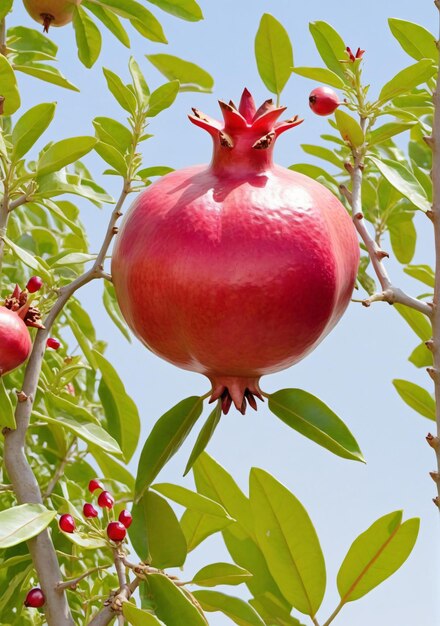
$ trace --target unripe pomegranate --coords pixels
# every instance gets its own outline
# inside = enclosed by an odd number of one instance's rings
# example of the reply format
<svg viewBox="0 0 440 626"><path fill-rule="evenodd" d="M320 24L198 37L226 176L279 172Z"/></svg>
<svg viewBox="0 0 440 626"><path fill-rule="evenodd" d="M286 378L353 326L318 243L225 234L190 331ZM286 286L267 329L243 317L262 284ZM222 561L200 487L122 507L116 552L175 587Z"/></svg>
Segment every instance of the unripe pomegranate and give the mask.
<svg viewBox="0 0 440 626"><path fill-rule="evenodd" d="M124 527L128 529L132 522L132 516L129 511L124 509L125 510L122 510L118 517L119 522L121 522L124 526Z"/></svg>
<svg viewBox="0 0 440 626"><path fill-rule="evenodd" d="M59 520L59 527L63 532L70 533L70 534L74 532L76 527L74 519L70 514L62 514Z"/></svg>
<svg viewBox="0 0 440 626"><path fill-rule="evenodd" d="M102 483L96 479L92 479L89 483L88 488L91 494L92 493L98 489L104 491L104 487Z"/></svg>
<svg viewBox="0 0 440 626"><path fill-rule="evenodd" d="M354 227L344 206L328 189L310 178L274 164L272 156L275 141L280 134L301 123L296 116L286 121L277 121L285 109L266 101L257 111L251 94L245 89L238 108L220 101L224 124L194 109L190 120L210 134L215 145L211 164L194 166L168 174L150 186L138 196L126 215L116 241L112 262L112 276L120 307L127 322L139 339L153 352L180 367L207 375L212 384L211 402L221 397L224 413L232 401L241 412L245 411L247 401L255 408L255 396L260 397L259 378L293 365L313 350L339 320L350 300L357 272L359 249Z"/></svg>
<svg viewBox="0 0 440 626"><path fill-rule="evenodd" d="M42 607L45 603L45 596L40 588L36 587L36 588L31 589L28 593L24 602L24 606L31 608L38 608Z"/></svg>
<svg viewBox="0 0 440 626"><path fill-rule="evenodd" d="M314 89L309 96L309 106L314 113L321 116L327 116L333 114L340 104L337 93L333 89L323 86Z"/></svg>
<svg viewBox="0 0 440 626"><path fill-rule="evenodd" d="M118 522L110 522L107 527L107 534L109 538L113 541L118 542L123 540L126 536L126 528L121 522L117 521Z"/></svg>
<svg viewBox="0 0 440 626"><path fill-rule="evenodd" d="M55 338L51 337L47 339L46 344L47 347L52 349L57 350L61 347L61 344L59 340Z"/></svg>
<svg viewBox="0 0 440 626"><path fill-rule="evenodd" d="M85 503L83 507L83 513L86 518L94 518L98 516L98 512L94 506L90 503Z"/></svg>
<svg viewBox="0 0 440 626"><path fill-rule="evenodd" d="M0 376L12 371L26 361L29 356L32 349L32 341L25 323L17 313L5 307L0 306Z"/></svg>
<svg viewBox="0 0 440 626"><path fill-rule="evenodd" d="M112 509L115 501L114 500L113 496L107 491L102 491L98 498L98 504L101 508L105 508Z"/></svg>
<svg viewBox="0 0 440 626"><path fill-rule="evenodd" d="M35 293L40 290L43 284L43 280L40 277L36 276L32 276L29 280L26 286L26 290L27 289L29 293Z"/></svg>
<svg viewBox="0 0 440 626"><path fill-rule="evenodd" d="M50 26L60 27L65 25L72 21L75 6L80 5L82 0L23 0L24 6L31 17L44 26L44 32L48 32Z"/></svg>

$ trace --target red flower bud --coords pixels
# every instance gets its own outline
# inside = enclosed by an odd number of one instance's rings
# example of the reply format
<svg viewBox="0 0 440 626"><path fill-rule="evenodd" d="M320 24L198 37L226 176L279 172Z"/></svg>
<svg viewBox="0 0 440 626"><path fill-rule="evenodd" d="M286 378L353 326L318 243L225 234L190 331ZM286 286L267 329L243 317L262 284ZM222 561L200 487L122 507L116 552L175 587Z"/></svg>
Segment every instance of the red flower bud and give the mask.
<svg viewBox="0 0 440 626"><path fill-rule="evenodd" d="M118 521L119 522L110 522L107 527L107 534L109 538L113 541L118 542L123 540L126 536L126 527L122 523Z"/></svg>
<svg viewBox="0 0 440 626"><path fill-rule="evenodd" d="M45 603L45 597L42 591L39 587L35 587L29 591L24 602L24 606L32 608L38 608L42 607Z"/></svg>
<svg viewBox="0 0 440 626"><path fill-rule="evenodd" d="M104 487L101 482L96 479L92 479L89 483L88 488L91 494L92 493L98 489L102 491L104 491Z"/></svg>
<svg viewBox="0 0 440 626"><path fill-rule="evenodd" d="M55 338L51 337L47 339L46 343L47 347L57 350L59 349L61 345L60 341Z"/></svg>
<svg viewBox="0 0 440 626"><path fill-rule="evenodd" d="M128 529L132 522L132 516L129 511L124 509L119 515L118 519L124 526L124 527Z"/></svg>
<svg viewBox="0 0 440 626"><path fill-rule="evenodd" d="M102 508L106 507L104 508L112 509L115 501L114 500L113 496L107 491L102 491L98 498L98 505Z"/></svg>
<svg viewBox="0 0 440 626"><path fill-rule="evenodd" d="M89 503L85 503L83 507L83 513L86 518L94 518L98 516L98 512L93 505Z"/></svg>
<svg viewBox="0 0 440 626"><path fill-rule="evenodd" d="M29 280L26 286L26 290L27 289L29 293L36 293L41 288L43 284L43 280L38 276L32 276Z"/></svg>
<svg viewBox="0 0 440 626"><path fill-rule="evenodd" d="M59 526L61 530L67 533L73 533L75 530L75 522L73 517L69 514L64 514L60 517L59 522Z"/></svg>
<svg viewBox="0 0 440 626"><path fill-rule="evenodd" d="M356 57L355 56L352 52L350 48L351 47L346 47L346 51L348 55L351 62L354 62Z"/></svg>

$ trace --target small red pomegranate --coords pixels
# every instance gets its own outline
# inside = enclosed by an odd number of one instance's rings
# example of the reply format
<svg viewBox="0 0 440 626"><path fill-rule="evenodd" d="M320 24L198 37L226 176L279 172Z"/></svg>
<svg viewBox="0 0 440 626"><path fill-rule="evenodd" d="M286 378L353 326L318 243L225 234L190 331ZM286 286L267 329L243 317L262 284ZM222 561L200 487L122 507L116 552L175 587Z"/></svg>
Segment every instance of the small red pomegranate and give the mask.
<svg viewBox="0 0 440 626"><path fill-rule="evenodd" d="M115 500L111 493L107 491L102 491L99 496L98 499L98 504L101 508L105 508L112 509L114 505Z"/></svg>
<svg viewBox="0 0 440 626"><path fill-rule="evenodd" d="M31 17L44 26L44 32L48 32L50 26L60 27L65 25L72 21L74 11L75 7L81 4L82 0L23 0L24 6Z"/></svg>
<svg viewBox="0 0 440 626"><path fill-rule="evenodd" d="M59 519L59 527L62 531L70 534L74 532L76 528L76 526L74 518L69 514L63 514Z"/></svg>
<svg viewBox="0 0 440 626"><path fill-rule="evenodd" d="M313 89L309 96L309 106L314 113L320 116L327 116L332 114L339 107L340 103L337 93L332 89L328 87L323 86Z"/></svg>
<svg viewBox="0 0 440 626"><path fill-rule="evenodd" d="M102 483L97 479L93 479L89 481L88 490L89 488L90 493L94 493L94 491L99 490L104 491L104 487Z"/></svg>
<svg viewBox="0 0 440 626"><path fill-rule="evenodd" d="M119 542L125 539L127 531L125 526L121 522L117 521L118 522L110 522L107 527L107 535L112 541Z"/></svg>
<svg viewBox="0 0 440 626"><path fill-rule="evenodd" d="M39 587L35 587L29 591L24 601L24 605L29 608L39 608L45 605L45 597L42 591Z"/></svg>
<svg viewBox="0 0 440 626"><path fill-rule="evenodd" d="M220 101L224 124L194 109L190 121L210 133L214 144L212 164L194 166L166 175L139 195L127 213L116 241L112 262L112 274L118 300L124 316L134 333L154 353L180 367L207 375L212 385L211 401L221 398L224 412L228 410L232 400L241 413L246 410L246 400L255 409L255 396L260 397L259 377L290 367L312 351L339 320L350 300L358 268L359 248L352 222L343 205L328 189L310 178L274 164L272 156L275 140L280 134L302 122L296 116L286 121L277 121L286 108L274 106L269 99L257 111L251 93L244 89L239 107Z"/></svg>
<svg viewBox="0 0 440 626"><path fill-rule="evenodd" d="M30 335L25 323L17 313L3 306L0 306L0 376L12 371L26 361L29 356L32 349L32 343Z"/></svg>
<svg viewBox="0 0 440 626"><path fill-rule="evenodd" d="M133 519L131 514L128 510L124 509L119 515L118 519L124 526L124 527L128 529L132 523Z"/></svg>
<svg viewBox="0 0 440 626"><path fill-rule="evenodd" d="M98 512L94 506L90 503L85 503L83 506L83 513L86 518L93 518L98 517Z"/></svg>

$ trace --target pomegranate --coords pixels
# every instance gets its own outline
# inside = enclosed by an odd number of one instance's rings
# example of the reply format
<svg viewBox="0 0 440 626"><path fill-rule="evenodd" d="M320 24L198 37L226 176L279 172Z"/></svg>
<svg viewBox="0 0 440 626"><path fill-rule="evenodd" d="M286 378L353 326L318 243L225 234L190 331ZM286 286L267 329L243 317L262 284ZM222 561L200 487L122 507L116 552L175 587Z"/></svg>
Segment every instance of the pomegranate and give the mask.
<svg viewBox="0 0 440 626"><path fill-rule="evenodd" d="M32 349L32 341L25 323L17 313L4 306L0 306L0 376L12 371L26 361L29 356Z"/></svg>
<svg viewBox="0 0 440 626"><path fill-rule="evenodd" d="M63 531L70 534L74 532L76 527L75 521L71 514L62 514L59 520L59 528Z"/></svg>
<svg viewBox="0 0 440 626"><path fill-rule="evenodd" d="M89 488L90 493L95 493L93 492L99 489L99 490L104 491L104 487L102 483L97 479L93 479L89 481L88 490Z"/></svg>
<svg viewBox="0 0 440 626"><path fill-rule="evenodd" d="M124 527L128 529L132 522L132 516L130 512L124 508L119 515L118 519L124 526Z"/></svg>
<svg viewBox="0 0 440 626"><path fill-rule="evenodd" d="M42 591L39 587L35 587L29 591L24 601L24 605L29 608L39 608L45 605L45 597Z"/></svg>
<svg viewBox="0 0 440 626"><path fill-rule="evenodd" d="M44 26L44 32L48 32L50 26L54 26L58 27L63 26L71 22L73 17L73 13L76 6L80 5L82 0L23 0L24 6L31 17Z"/></svg>
<svg viewBox="0 0 440 626"><path fill-rule="evenodd" d="M120 307L127 322L138 338L154 353L180 367L207 375L212 385L211 401L221 398L225 414L232 402L244 414L247 402L256 409L255 396L260 398L259 377L290 367L312 351L338 321L349 303L355 281L359 257L359 248L353 225L345 208L330 191L312 179L273 163L272 153L276 137L303 121L296 116L286 121L277 121L286 107L275 107L269 99L257 111L251 94L245 89L238 108L232 103L220 102L224 124L194 109L189 119L212 136L214 147L212 164L194 166L166 175L139 195L127 213L116 241L112 261L112 276Z"/></svg>
<svg viewBox="0 0 440 626"><path fill-rule="evenodd" d="M98 499L98 504L101 508L105 508L112 509L115 501L113 496L107 491L102 491L99 496Z"/></svg>
<svg viewBox="0 0 440 626"><path fill-rule="evenodd" d="M98 512L94 506L90 503L85 503L83 506L83 513L86 518L93 518L98 517Z"/></svg>
<svg viewBox="0 0 440 626"><path fill-rule="evenodd" d="M340 104L337 93L333 89L323 86L313 89L309 96L309 106L314 113L321 116L327 116L333 114Z"/></svg>
<svg viewBox="0 0 440 626"><path fill-rule="evenodd" d="M125 526L121 522L118 521L114 522L110 522L107 527L107 535L112 541L119 542L125 539L127 531Z"/></svg>

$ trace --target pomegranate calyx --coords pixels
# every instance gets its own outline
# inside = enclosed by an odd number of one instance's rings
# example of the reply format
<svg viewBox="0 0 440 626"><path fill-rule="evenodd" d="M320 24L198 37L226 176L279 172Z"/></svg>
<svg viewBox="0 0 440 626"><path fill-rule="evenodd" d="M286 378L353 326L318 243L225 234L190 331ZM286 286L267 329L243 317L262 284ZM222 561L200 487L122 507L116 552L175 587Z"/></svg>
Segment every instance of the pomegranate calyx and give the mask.
<svg viewBox="0 0 440 626"><path fill-rule="evenodd" d="M229 377L216 377L210 378L212 385L212 392L208 403L213 403L220 398L222 411L226 416L233 402L238 411L244 415L248 404L255 410L257 410L256 398L265 402L258 384L260 378Z"/></svg>
<svg viewBox="0 0 440 626"><path fill-rule="evenodd" d="M28 300L29 293L27 289L21 290L19 286L16 285L13 292L5 300L4 307L16 313L24 322L27 326L40 329L44 329L44 326L41 320L41 313L37 307L31 306L31 301Z"/></svg>
<svg viewBox="0 0 440 626"><path fill-rule="evenodd" d="M42 20L43 26L43 32L48 33L49 31L50 26L55 19L56 18L52 15L47 13L41 13L40 15L43 21Z"/></svg>

